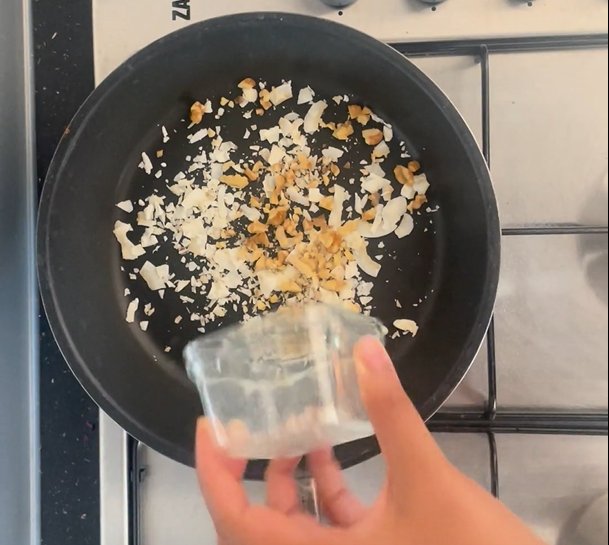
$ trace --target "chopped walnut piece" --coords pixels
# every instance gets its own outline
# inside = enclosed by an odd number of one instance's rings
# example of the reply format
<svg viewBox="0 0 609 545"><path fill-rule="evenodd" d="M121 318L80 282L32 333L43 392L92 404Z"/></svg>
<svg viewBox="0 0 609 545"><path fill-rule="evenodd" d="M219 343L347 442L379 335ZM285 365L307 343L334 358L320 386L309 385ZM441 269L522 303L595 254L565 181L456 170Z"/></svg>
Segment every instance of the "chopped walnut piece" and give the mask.
<svg viewBox="0 0 609 545"><path fill-rule="evenodd" d="M397 165L394 170L394 174L398 182L403 185L412 186L414 183L414 177L412 171L408 168L401 165Z"/></svg>
<svg viewBox="0 0 609 545"><path fill-rule="evenodd" d="M245 188L248 184L248 177L241 175L238 174L234 175L225 175L220 177L220 181L225 184L229 186L237 189L241 189Z"/></svg>
<svg viewBox="0 0 609 545"><path fill-rule="evenodd" d="M358 222L357 220L353 220L349 221L344 224L339 228L338 233L341 237L344 237L351 233L356 231L357 230Z"/></svg>
<svg viewBox="0 0 609 545"><path fill-rule="evenodd" d="M269 110L272 106L272 104L270 100L270 93L267 89L263 89L259 92L259 96L260 104L264 110Z"/></svg>
<svg viewBox="0 0 609 545"><path fill-rule="evenodd" d="M371 110L367 107L363 107L356 105L349 105L348 108L350 118L357 120L360 124L365 126L369 121L371 117Z"/></svg>
<svg viewBox="0 0 609 545"><path fill-rule="evenodd" d="M278 226L282 224L285 220L286 216L286 209L274 208L269 211L267 220L267 224L274 226Z"/></svg>
<svg viewBox="0 0 609 545"><path fill-rule="evenodd" d="M269 227L258 221L254 221L248 225L247 228L247 232L252 234L253 236L257 233L265 233Z"/></svg>
<svg viewBox="0 0 609 545"><path fill-rule="evenodd" d="M420 169L420 164L418 161L414 160L408 163L407 167L410 172L415 173Z"/></svg>
<svg viewBox="0 0 609 545"><path fill-rule="evenodd" d="M339 123L333 133L333 137L339 140L346 141L354 132L353 126L349 120L344 123Z"/></svg>
<svg viewBox="0 0 609 545"><path fill-rule="evenodd" d="M383 139L383 133L379 129L373 128L375 129L367 129L362 132L363 137L366 144L374 146L380 143Z"/></svg>
<svg viewBox="0 0 609 545"><path fill-rule="evenodd" d="M344 282L335 279L332 279L321 282L321 287L328 290L338 292L344 287Z"/></svg>
<svg viewBox="0 0 609 545"><path fill-rule="evenodd" d="M256 181L258 178L258 174L254 173L247 165L243 169L245 175L248 179L250 181Z"/></svg>
<svg viewBox="0 0 609 545"><path fill-rule="evenodd" d="M257 245L259 245L265 247L269 247L270 245L270 241L266 232L262 232L254 235L250 240Z"/></svg>
<svg viewBox="0 0 609 545"><path fill-rule="evenodd" d="M256 261L255 266L254 268L256 272L267 269L266 268L266 261L267 261L264 255L263 255Z"/></svg>
<svg viewBox="0 0 609 545"><path fill-rule="evenodd" d="M320 207L326 210L331 211L333 210L334 201L334 197L332 196L329 196L322 198L319 203Z"/></svg>
<svg viewBox="0 0 609 545"><path fill-rule="evenodd" d="M352 104L351 103L348 107L348 111L349 113L350 119L355 120L355 119L362 114L362 107L358 105Z"/></svg>
<svg viewBox="0 0 609 545"><path fill-rule="evenodd" d="M205 107L201 102L197 101L191 105L190 110L190 121L194 124L198 124L201 122L205 112Z"/></svg>
<svg viewBox="0 0 609 545"><path fill-rule="evenodd" d="M294 281L290 280L284 280L280 283L279 287L280 291L287 292L295 293L299 293L302 291L300 286Z"/></svg>
<svg viewBox="0 0 609 545"><path fill-rule="evenodd" d="M292 258L288 257L288 262L292 265L304 276L310 278L315 278L315 271L307 264L302 260L295 257Z"/></svg>
<svg viewBox="0 0 609 545"><path fill-rule="evenodd" d="M255 222L250 223L247 228L247 231L252 234L263 233L267 231L268 230L268 226L261 223L257 221L253 221Z"/></svg>
<svg viewBox="0 0 609 545"><path fill-rule="evenodd" d="M425 195L419 194L415 196L415 198L407 205L407 210L411 212L415 210L418 210L423 204L427 202L427 199Z"/></svg>
<svg viewBox="0 0 609 545"><path fill-rule="evenodd" d="M239 88L244 89L251 89L255 87L256 86L256 82L251 78L244 78L238 85Z"/></svg>
<svg viewBox="0 0 609 545"><path fill-rule="evenodd" d="M361 216L363 220L368 221L373 220L376 216L376 210L374 207L363 212Z"/></svg>

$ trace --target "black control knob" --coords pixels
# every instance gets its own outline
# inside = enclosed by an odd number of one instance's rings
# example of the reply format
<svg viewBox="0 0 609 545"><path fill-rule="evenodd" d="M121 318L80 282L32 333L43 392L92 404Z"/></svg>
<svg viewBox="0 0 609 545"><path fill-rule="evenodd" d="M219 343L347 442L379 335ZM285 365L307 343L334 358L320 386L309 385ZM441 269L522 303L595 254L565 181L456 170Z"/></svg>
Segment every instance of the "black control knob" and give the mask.
<svg viewBox="0 0 609 545"><path fill-rule="evenodd" d="M331 7L339 8L343 8L353 4L358 0L321 0L323 3Z"/></svg>

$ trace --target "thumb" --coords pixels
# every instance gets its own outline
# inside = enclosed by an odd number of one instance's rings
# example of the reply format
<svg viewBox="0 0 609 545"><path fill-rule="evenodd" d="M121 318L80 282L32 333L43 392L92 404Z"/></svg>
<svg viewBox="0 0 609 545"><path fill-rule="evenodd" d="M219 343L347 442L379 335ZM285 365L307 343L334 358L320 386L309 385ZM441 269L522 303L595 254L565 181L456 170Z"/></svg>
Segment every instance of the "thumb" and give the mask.
<svg viewBox="0 0 609 545"><path fill-rule="evenodd" d="M441 451L430 434L416 409L404 391L391 360L382 344L372 337L365 337L358 342L354 351L354 356L362 399L378 440L390 474L390 481L401 476L407 479L436 471L439 463L445 462ZM400 478L400 484L405 483Z"/></svg>

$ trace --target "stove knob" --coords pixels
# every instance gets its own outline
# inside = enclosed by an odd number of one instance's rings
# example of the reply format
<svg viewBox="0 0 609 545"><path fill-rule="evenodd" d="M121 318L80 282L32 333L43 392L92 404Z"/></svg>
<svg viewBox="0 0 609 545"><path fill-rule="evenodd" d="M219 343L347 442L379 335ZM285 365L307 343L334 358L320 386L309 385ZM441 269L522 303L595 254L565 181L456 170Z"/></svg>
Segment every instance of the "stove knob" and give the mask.
<svg viewBox="0 0 609 545"><path fill-rule="evenodd" d="M358 0L321 0L323 3L331 7L339 8L343 8L353 4Z"/></svg>

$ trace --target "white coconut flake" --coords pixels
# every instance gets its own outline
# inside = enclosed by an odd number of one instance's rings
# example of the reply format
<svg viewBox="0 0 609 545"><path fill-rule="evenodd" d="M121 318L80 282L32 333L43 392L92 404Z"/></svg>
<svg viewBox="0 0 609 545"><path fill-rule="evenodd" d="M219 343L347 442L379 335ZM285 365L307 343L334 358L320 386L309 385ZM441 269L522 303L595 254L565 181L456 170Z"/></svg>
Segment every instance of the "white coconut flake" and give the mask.
<svg viewBox="0 0 609 545"><path fill-rule="evenodd" d="M142 152L141 155L142 160L138 167L142 168L145 172L145 173L149 175L152 173L153 167L152 163L148 155L144 152Z"/></svg>
<svg viewBox="0 0 609 545"><path fill-rule="evenodd" d="M361 215L363 213L363 209L368 199L368 195L364 195L362 198L357 192L354 196L354 208L357 213Z"/></svg>
<svg viewBox="0 0 609 545"><path fill-rule="evenodd" d="M385 178L380 177L374 174L371 174L367 177L362 179L362 188L371 194L381 192L386 188L391 187L391 182Z"/></svg>
<svg viewBox="0 0 609 545"><path fill-rule="evenodd" d="M277 87L273 88L271 92L269 98L270 102L275 106L277 106L282 103L289 99L293 96L292 90L291 81L288 81Z"/></svg>
<svg viewBox="0 0 609 545"><path fill-rule="evenodd" d="M308 207L310 204L309 199L300 193L296 187L292 186L286 190L287 197L292 201L303 206Z"/></svg>
<svg viewBox="0 0 609 545"><path fill-rule="evenodd" d="M208 129L203 128L190 135L187 137L188 141L192 144L198 142L202 140L208 136Z"/></svg>
<svg viewBox="0 0 609 545"><path fill-rule="evenodd" d="M161 129L163 137L162 141L164 142L162 143L167 143L170 139L167 130L165 126L162 126Z"/></svg>
<svg viewBox="0 0 609 545"><path fill-rule="evenodd" d="M391 126L391 125L386 124L383 128L383 135L385 142L390 142L393 138L393 130Z"/></svg>
<svg viewBox="0 0 609 545"><path fill-rule="evenodd" d="M333 162L335 162L344 155L344 151L334 147L330 146L322 151L322 155L327 159Z"/></svg>
<svg viewBox="0 0 609 545"><path fill-rule="evenodd" d="M414 199L414 198L416 194L414 187L409 186L407 185L403 185L401 191L401 196L405 197L406 199L410 200Z"/></svg>
<svg viewBox="0 0 609 545"><path fill-rule="evenodd" d="M381 268L380 264L375 262L365 251L359 252L355 252L354 255L356 259L357 264L362 271L372 277L377 277L379 272Z"/></svg>
<svg viewBox="0 0 609 545"><path fill-rule="evenodd" d="M382 212L382 217L383 227L387 229L394 230L406 212L407 208L407 202L405 198L400 196L390 200L387 204L384 205Z"/></svg>
<svg viewBox="0 0 609 545"><path fill-rule="evenodd" d="M281 130L279 126L277 126L267 129L260 129L260 138L262 141L266 141L272 144L278 142L281 134Z"/></svg>
<svg viewBox="0 0 609 545"><path fill-rule="evenodd" d="M251 222L259 221L261 219L262 215L260 211L256 209L246 205L242 205L240 208L246 218Z"/></svg>
<svg viewBox="0 0 609 545"><path fill-rule="evenodd" d="M132 201L128 200L126 200L120 202L116 204L117 207L127 213L131 213L133 210L133 205Z"/></svg>
<svg viewBox="0 0 609 545"><path fill-rule="evenodd" d="M273 165L278 163L284 158L286 153L285 150L276 145L273 145L267 160L270 165Z"/></svg>
<svg viewBox="0 0 609 545"><path fill-rule="evenodd" d="M383 226L382 216L378 210L376 218L381 218L375 224L364 221L359 221L358 224L357 231L360 236L367 239L370 238L380 238L385 236L393 232L394 228L390 227ZM380 204L379 208L383 206Z"/></svg>
<svg viewBox="0 0 609 545"><path fill-rule="evenodd" d="M385 141L381 141L374 149L372 155L377 158L383 158L388 156L390 152L390 149Z"/></svg>
<svg viewBox="0 0 609 545"><path fill-rule="evenodd" d="M175 290L176 292L180 292L184 289L189 285L191 284L191 282L187 280L181 280L177 281Z"/></svg>
<svg viewBox="0 0 609 545"><path fill-rule="evenodd" d="M414 180L413 187L414 191L418 194L425 195L430 186L430 185L425 174L414 175Z"/></svg>
<svg viewBox="0 0 609 545"><path fill-rule="evenodd" d="M394 327L402 331L406 332L411 333L413 337L417 334L419 328L415 321L408 319L398 319L393 322Z"/></svg>
<svg viewBox="0 0 609 545"><path fill-rule="evenodd" d="M348 193L343 187L339 185L335 185L334 188L335 188L332 211L330 213L328 221L328 225L332 228L336 230L340 227L342 222L342 218L343 206L345 201L348 197Z"/></svg>
<svg viewBox="0 0 609 545"><path fill-rule="evenodd" d="M414 220L410 214L406 213L403 217L399 225L395 231L395 235L399 238L402 238L409 235L413 231L414 227Z"/></svg>
<svg viewBox="0 0 609 545"><path fill-rule="evenodd" d="M149 288L153 291L157 291L163 289L165 286L165 280L163 277L163 269L168 265L162 265L157 267L148 261L146 261L143 265L140 270L140 274L147 284Z"/></svg>
<svg viewBox="0 0 609 545"><path fill-rule="evenodd" d="M309 103L313 101L315 94L313 90L309 87L308 86L300 90L297 101L298 105L302 104Z"/></svg>
<svg viewBox="0 0 609 545"><path fill-rule="evenodd" d="M126 315L126 322L129 323L133 323L135 320L135 315L139 306L139 300L140 299L136 298L130 302L127 308Z"/></svg>
<svg viewBox="0 0 609 545"><path fill-rule="evenodd" d="M145 249L139 244L135 245L128 239L127 234L133 230L130 225L116 220L113 232L121 247L121 254L123 259L128 260L134 260L146 253Z"/></svg>
<svg viewBox="0 0 609 545"><path fill-rule="evenodd" d="M242 90L243 94L243 97L247 103L253 103L257 100L258 96L258 91L254 88L250 88L248 89L244 89ZM245 103L241 105L243 108L246 104Z"/></svg>
<svg viewBox="0 0 609 545"><path fill-rule="evenodd" d="M304 124L303 128L306 133L311 134L317 131L321 123L323 113L327 107L327 103L322 100L312 104L307 113L304 120Z"/></svg>
<svg viewBox="0 0 609 545"><path fill-rule="evenodd" d="M310 188L308 191L308 197L309 201L314 202L320 202L323 197L323 196L319 188Z"/></svg>
<svg viewBox="0 0 609 545"><path fill-rule="evenodd" d="M149 323L148 321L141 321L139 324L141 330L143 331L147 331Z"/></svg>

